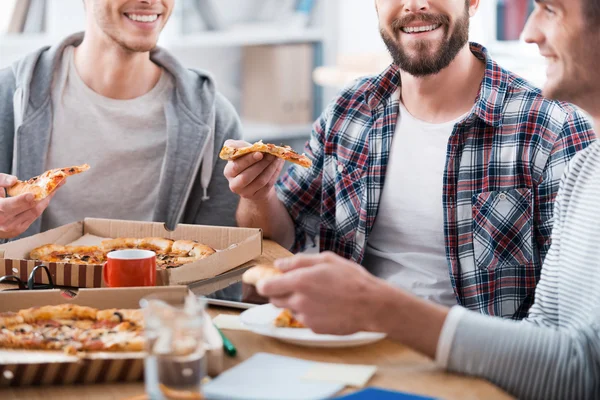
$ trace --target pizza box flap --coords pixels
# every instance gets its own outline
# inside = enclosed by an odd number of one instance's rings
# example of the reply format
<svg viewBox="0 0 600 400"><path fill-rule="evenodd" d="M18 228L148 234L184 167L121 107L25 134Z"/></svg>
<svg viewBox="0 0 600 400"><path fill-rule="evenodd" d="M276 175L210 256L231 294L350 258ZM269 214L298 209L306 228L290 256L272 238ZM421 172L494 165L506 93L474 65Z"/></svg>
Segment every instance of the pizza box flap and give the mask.
<svg viewBox="0 0 600 400"><path fill-rule="evenodd" d="M81 221L66 225L38 234L10 242L0 246L0 258L20 260L25 260L29 258L29 252L35 248L47 244L65 245L72 242L82 236L84 223Z"/></svg>
<svg viewBox="0 0 600 400"><path fill-rule="evenodd" d="M115 308L124 308L139 309L139 300L154 293L185 297L190 292L186 286L170 286L168 287L111 288L83 289L79 289L72 298L64 294L62 290L28 290L0 291L0 312L16 311L22 309L47 305L56 305L69 303L74 304L102 309Z"/></svg>
<svg viewBox="0 0 600 400"><path fill-rule="evenodd" d="M225 249L230 246L261 233L261 229L249 228L222 227L199 225L179 224L174 231L170 231L165 228L165 224L153 222L144 222L117 220L86 218L84 221L84 228L80 235L89 234L101 237L109 238L128 237L140 238L149 237L161 237L176 240L195 240L199 242L210 246L216 249Z"/></svg>
<svg viewBox="0 0 600 400"><path fill-rule="evenodd" d="M244 240L233 245L225 250L219 251L209 257L190 264L186 264L176 268L158 271L158 279L168 282L168 284L173 285L187 284L217 276L234 268L223 268L226 266L238 267L262 254L262 235L259 233L254 236L249 237Z"/></svg>

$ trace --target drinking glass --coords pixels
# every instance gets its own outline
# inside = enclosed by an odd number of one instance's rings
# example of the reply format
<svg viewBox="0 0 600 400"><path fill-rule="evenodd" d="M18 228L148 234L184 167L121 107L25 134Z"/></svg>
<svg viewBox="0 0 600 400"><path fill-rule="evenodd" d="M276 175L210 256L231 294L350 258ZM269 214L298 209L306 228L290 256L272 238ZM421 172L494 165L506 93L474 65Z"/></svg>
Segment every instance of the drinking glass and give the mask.
<svg viewBox="0 0 600 400"><path fill-rule="evenodd" d="M160 294L147 297L141 300L140 304L143 310L145 323L145 332L147 356L145 360L145 387L147 395L152 399L163 400L175 398L202 399L202 381L207 374L206 355L206 349L204 333L206 299L192 295L184 296L173 294Z"/></svg>

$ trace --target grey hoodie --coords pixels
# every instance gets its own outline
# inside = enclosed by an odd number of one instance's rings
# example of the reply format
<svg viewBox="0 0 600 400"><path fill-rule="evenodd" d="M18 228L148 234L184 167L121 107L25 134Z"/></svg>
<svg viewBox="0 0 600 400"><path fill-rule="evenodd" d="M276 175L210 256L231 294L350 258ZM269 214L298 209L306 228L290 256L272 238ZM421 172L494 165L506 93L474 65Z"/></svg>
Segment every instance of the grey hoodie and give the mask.
<svg viewBox="0 0 600 400"><path fill-rule="evenodd" d="M163 173L159 182L159 195L153 219L158 222L164 222L167 229L174 230L179 223L234 226L238 197L229 190L228 183L222 174L226 163L218 158L219 151L226 139L240 139L242 130L239 119L232 105L217 92L212 78L205 72L186 69L164 49L158 48L151 52L151 60L164 68L175 78L175 89L173 97L165 106L167 129L167 142ZM15 175L21 179L28 179L44 172L53 120L51 94L52 80L61 60L63 51L68 45L78 46L83 38L83 33L78 33L67 38L60 44L38 50L0 72L0 172ZM42 222L40 217L21 237L28 236L40 232Z"/></svg>

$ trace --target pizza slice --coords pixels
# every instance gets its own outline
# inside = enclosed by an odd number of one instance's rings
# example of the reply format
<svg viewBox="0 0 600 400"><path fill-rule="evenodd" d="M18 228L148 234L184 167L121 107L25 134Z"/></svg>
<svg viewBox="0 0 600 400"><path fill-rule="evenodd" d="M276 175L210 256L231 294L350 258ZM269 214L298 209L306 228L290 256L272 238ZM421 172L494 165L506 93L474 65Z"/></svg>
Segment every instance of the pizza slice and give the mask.
<svg viewBox="0 0 600 400"><path fill-rule="evenodd" d="M276 318L274 321L274 325L277 327L286 328L305 328L305 326L295 318L291 311L285 308Z"/></svg>
<svg viewBox="0 0 600 400"><path fill-rule="evenodd" d="M157 264L161 269L178 267L184 264L191 263L204 258L208 257L216 252L216 250L209 246L194 241L184 240L176 240L173 244L169 253L163 254L157 254Z"/></svg>
<svg viewBox="0 0 600 400"><path fill-rule="evenodd" d="M62 263L71 263L97 265L104 263L106 260L106 254L101 248L94 246L67 246L49 244L31 250L29 259L49 262Z"/></svg>
<svg viewBox="0 0 600 400"><path fill-rule="evenodd" d="M279 146L272 144L266 144L261 141L259 141L250 146L239 148L235 148L228 146L223 146L223 147L220 153L220 158L227 161L235 160L247 154L258 152L267 153L307 168L312 167L312 161L304 154L301 155L296 152L289 146Z"/></svg>
<svg viewBox="0 0 600 400"><path fill-rule="evenodd" d="M11 187L7 189L8 196L13 197L26 193L31 193L35 196L35 200L38 201L42 200L55 191L59 184L65 180L69 176L81 173L86 171L91 167L84 163L83 165L49 170L38 176L32 178L26 181L18 181Z"/></svg>

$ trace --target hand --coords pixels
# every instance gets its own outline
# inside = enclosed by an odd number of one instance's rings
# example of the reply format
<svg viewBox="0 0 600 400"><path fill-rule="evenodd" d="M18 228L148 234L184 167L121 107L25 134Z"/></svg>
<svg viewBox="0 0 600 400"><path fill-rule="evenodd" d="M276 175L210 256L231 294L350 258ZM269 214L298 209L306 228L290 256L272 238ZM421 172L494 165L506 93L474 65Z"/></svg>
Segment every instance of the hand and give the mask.
<svg viewBox="0 0 600 400"><path fill-rule="evenodd" d="M17 178L13 176L4 174L0 174L0 239L8 239L13 238L25 232L30 225L41 215L48 205L55 192L42 201L36 202L33 194L29 193L23 194L15 197L5 198L5 188L9 188L17 182Z"/></svg>
<svg viewBox="0 0 600 400"><path fill-rule="evenodd" d="M341 335L350 334L360 331L374 331L378 325L378 319L385 317L385 293L391 289L385 282L369 274L363 267L327 251L318 255L300 255L276 261L276 266L286 272L280 277L258 282L257 289L260 294L270 298L270 302L278 307L291 309L298 320L310 328L316 333L336 334Z"/></svg>
<svg viewBox="0 0 600 400"><path fill-rule="evenodd" d="M245 199L256 201L261 201L266 199L272 190L284 165L284 160L272 155L256 152L245 155L234 161L229 161L224 171L224 174L229 183L230 190ZM250 144L244 141L240 141L226 140L225 145L236 148L249 146Z"/></svg>

